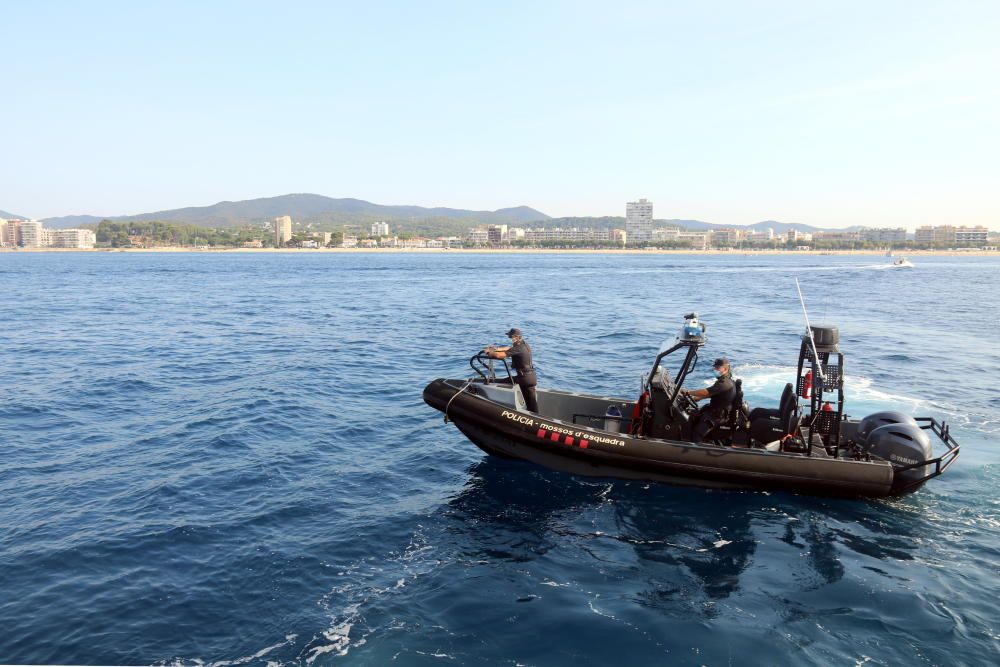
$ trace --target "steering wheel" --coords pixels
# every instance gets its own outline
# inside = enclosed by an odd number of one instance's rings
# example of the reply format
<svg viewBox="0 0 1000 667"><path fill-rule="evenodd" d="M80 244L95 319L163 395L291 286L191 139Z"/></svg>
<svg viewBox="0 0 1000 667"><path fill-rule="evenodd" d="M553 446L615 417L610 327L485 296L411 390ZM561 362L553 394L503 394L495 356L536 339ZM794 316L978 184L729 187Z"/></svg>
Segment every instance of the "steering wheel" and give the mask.
<svg viewBox="0 0 1000 667"><path fill-rule="evenodd" d="M696 401L681 390L678 392L675 403L677 410L687 416L689 416L698 410L698 405Z"/></svg>

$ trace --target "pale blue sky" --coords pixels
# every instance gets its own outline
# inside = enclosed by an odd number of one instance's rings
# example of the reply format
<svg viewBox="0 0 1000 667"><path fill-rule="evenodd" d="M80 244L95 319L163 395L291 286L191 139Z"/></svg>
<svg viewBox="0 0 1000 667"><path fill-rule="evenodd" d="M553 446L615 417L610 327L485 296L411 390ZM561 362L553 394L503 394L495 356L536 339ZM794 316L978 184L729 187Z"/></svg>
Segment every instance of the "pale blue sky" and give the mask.
<svg viewBox="0 0 1000 667"><path fill-rule="evenodd" d="M524 204L554 215L623 215L626 201L644 196L655 201L655 215L741 225L769 218L833 227L852 225L982 224L1000 230L1000 2L804 2L206 2L32 2L0 0L2 160L0 164L0 209L39 218L76 213L114 215L298 192L361 198L380 203L489 209Z"/></svg>

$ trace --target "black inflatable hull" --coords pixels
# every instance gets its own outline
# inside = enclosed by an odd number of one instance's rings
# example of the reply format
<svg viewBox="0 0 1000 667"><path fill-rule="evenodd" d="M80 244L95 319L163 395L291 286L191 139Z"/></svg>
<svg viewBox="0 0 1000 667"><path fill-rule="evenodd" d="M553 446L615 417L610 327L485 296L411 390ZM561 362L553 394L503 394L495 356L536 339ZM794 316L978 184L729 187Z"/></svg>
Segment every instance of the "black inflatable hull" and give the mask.
<svg viewBox="0 0 1000 667"><path fill-rule="evenodd" d="M436 379L424 389L423 398L428 405L442 412L474 443L489 454L520 459L572 474L655 481L665 483L739 489L783 490L814 495L858 497L881 497L894 495L892 466L884 461L868 462L787 454L754 449L723 447L666 440L634 438L626 434L583 427L515 410L470 392L459 392L465 381Z"/></svg>

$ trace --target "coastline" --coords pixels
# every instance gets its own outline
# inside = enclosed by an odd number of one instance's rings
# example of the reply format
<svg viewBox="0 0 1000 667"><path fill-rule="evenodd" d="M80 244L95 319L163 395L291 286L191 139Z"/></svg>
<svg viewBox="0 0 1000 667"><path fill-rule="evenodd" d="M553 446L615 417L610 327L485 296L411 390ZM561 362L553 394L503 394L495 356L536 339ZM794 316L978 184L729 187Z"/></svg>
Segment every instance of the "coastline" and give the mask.
<svg viewBox="0 0 1000 667"><path fill-rule="evenodd" d="M313 254L322 253L373 254L582 254L695 255L769 256L778 255L813 256L835 255L856 256L885 256L886 250L812 250L808 251L761 249L713 249L703 250L681 249L636 249L588 248L566 249L544 248L468 248L456 249L434 248L323 248L311 249L289 248L203 248L176 246L165 246L153 248L91 248L87 249L65 248L0 248L0 253L65 253L69 252L102 253L124 252L133 253L238 253L242 254L269 253ZM1000 251L977 250L893 250L894 254L909 256L1000 256Z"/></svg>

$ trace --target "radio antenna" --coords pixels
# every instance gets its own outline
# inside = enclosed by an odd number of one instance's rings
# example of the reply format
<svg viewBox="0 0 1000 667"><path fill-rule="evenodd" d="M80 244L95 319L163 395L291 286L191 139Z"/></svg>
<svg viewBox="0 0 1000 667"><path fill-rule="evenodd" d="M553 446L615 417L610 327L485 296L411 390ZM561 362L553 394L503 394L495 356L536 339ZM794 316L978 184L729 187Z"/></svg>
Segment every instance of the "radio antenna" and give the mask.
<svg viewBox="0 0 1000 667"><path fill-rule="evenodd" d="M808 314L798 279L796 276L795 281L796 287L804 315L806 326L806 334L810 341L814 357L814 362L821 381L825 381L825 377L815 344L813 333L810 324Z"/></svg>

